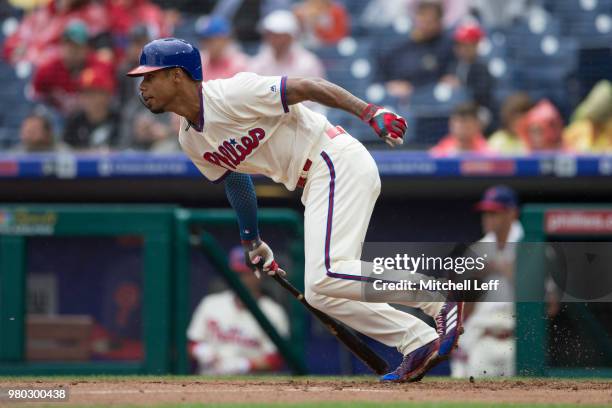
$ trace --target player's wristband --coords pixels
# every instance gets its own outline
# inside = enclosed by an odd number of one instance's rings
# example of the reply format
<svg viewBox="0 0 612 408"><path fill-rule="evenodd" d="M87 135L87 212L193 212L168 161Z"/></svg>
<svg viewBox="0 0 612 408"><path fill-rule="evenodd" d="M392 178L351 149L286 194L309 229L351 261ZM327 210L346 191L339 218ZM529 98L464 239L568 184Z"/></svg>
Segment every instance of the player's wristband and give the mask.
<svg viewBox="0 0 612 408"><path fill-rule="evenodd" d="M250 240L241 240L241 243L243 247L247 252L255 249L260 246L262 241L261 240L259 236L254 239Z"/></svg>
<svg viewBox="0 0 612 408"><path fill-rule="evenodd" d="M377 105L370 103L369 103L360 115L360 119L365 123L369 123L376 113L381 107Z"/></svg>

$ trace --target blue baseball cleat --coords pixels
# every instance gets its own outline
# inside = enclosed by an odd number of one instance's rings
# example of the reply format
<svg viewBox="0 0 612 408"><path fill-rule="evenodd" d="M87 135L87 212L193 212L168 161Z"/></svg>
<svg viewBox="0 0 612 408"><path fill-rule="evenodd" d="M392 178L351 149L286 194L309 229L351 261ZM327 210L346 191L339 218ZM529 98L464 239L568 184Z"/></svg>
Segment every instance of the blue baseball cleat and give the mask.
<svg viewBox="0 0 612 408"><path fill-rule="evenodd" d="M421 380L426 373L440 361L438 354L440 346L440 339L436 339L417 349L405 356L399 366L393 371L384 375L380 379L381 382L394 382L398 383L407 382L413 382Z"/></svg>
<svg viewBox="0 0 612 408"><path fill-rule="evenodd" d="M463 314L464 302L445 302L440 312L435 316L436 330L439 336L440 344L439 355L443 360L449 357L453 349L456 348L459 337L463 332L463 327L462 323L463 319Z"/></svg>

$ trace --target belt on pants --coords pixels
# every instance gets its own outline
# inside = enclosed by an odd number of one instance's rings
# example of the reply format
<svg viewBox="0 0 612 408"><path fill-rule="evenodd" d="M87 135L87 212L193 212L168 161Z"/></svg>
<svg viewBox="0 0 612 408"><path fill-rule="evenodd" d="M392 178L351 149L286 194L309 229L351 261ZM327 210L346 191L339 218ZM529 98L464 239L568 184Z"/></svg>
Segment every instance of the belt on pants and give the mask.
<svg viewBox="0 0 612 408"><path fill-rule="evenodd" d="M312 160L307 159L303 167L299 177L297 183L296 187L300 188L304 188L307 180L308 173L312 164ZM325 133L330 139L332 139L339 135L348 133L340 126L336 126L326 130Z"/></svg>

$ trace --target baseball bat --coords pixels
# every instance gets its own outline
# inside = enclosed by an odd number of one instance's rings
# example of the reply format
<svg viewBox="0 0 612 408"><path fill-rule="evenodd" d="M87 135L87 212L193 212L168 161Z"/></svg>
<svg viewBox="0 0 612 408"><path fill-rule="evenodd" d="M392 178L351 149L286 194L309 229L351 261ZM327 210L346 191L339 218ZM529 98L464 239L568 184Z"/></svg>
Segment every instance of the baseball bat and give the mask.
<svg viewBox="0 0 612 408"><path fill-rule="evenodd" d="M389 368L388 363L367 345L352 331L345 326L319 310L311 306L306 300L303 294L296 288L284 277L274 273L272 277L285 289L288 291L310 311L323 325L357 357L376 373L382 375L388 372Z"/></svg>

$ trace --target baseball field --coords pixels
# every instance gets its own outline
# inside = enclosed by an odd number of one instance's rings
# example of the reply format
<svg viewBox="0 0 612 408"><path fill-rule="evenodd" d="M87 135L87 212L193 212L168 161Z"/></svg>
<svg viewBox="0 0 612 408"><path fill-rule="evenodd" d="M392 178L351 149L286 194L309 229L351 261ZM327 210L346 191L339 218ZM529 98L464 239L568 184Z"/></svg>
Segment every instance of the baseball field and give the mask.
<svg viewBox="0 0 612 408"><path fill-rule="evenodd" d="M0 389L53 388L60 387L68 390L69 400L61 402L30 402L25 406L74 407L94 407L121 406L190 407L203 406L226 407L372 407L399 407L404 406L428 408L499 407L612 407L612 381L594 379L582 380L513 378L490 380L454 380L446 378L429 378L419 383L405 384L381 384L371 377L283 377L277 376L245 377L149 376L129 377L98 376L94 377L0 377Z"/></svg>

